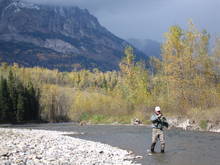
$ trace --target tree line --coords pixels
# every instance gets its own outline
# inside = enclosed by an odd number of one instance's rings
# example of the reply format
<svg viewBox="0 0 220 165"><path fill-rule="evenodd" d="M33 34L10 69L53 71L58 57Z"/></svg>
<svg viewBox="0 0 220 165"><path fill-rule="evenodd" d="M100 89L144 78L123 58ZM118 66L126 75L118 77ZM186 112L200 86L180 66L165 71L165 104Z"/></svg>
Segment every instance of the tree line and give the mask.
<svg viewBox="0 0 220 165"><path fill-rule="evenodd" d="M11 70L10 70L7 78L2 77L1 75L0 84L0 122L3 123L13 123L29 121L36 121L40 119L39 116L40 115L39 110L39 95L38 90L34 89L33 85L30 81L26 87L19 79L18 79L14 76Z"/></svg>

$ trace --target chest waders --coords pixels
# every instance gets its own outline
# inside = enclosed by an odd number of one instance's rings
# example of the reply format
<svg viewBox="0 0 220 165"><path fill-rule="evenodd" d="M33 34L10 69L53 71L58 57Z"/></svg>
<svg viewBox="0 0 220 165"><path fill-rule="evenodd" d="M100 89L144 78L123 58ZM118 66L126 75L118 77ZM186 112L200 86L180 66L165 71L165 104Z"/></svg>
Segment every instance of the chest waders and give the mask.
<svg viewBox="0 0 220 165"><path fill-rule="evenodd" d="M163 128L164 121L163 121L160 119L159 118L156 124L155 123L155 128L153 128L152 133L152 141L151 148L151 152L155 152L154 149L156 144L159 138L161 147L161 153L164 153L165 149L165 142Z"/></svg>

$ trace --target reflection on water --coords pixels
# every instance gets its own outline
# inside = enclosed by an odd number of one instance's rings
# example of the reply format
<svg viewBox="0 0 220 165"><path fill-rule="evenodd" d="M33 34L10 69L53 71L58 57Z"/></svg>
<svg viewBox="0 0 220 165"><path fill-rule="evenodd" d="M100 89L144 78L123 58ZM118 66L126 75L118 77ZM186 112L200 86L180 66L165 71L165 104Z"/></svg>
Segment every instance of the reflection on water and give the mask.
<svg viewBox="0 0 220 165"><path fill-rule="evenodd" d="M166 153L162 154L158 153L151 156L147 156L147 149L149 148L151 141L151 129L145 126L82 126L78 126L71 123L65 123L63 124L37 124L18 126L17 127L31 128L53 130L64 131L83 132L86 134L82 135L78 135L74 137L76 137L88 140L96 141L112 145L123 149L130 150L134 151L136 155L141 155L145 157L141 160L136 161L145 165L220 165L220 134L203 132L184 131L175 129L166 131ZM159 143L156 147L156 151L160 151Z"/></svg>

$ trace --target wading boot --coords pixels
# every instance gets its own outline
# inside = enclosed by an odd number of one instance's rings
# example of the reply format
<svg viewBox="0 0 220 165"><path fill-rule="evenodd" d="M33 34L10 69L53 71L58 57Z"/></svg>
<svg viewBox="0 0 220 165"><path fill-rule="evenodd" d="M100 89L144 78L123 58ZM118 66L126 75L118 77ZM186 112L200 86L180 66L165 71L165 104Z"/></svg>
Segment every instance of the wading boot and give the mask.
<svg viewBox="0 0 220 165"><path fill-rule="evenodd" d="M154 150L156 143L152 143L151 148L151 152L154 153L155 151Z"/></svg>
<svg viewBox="0 0 220 165"><path fill-rule="evenodd" d="M161 144L161 153L164 153L165 151L165 144Z"/></svg>

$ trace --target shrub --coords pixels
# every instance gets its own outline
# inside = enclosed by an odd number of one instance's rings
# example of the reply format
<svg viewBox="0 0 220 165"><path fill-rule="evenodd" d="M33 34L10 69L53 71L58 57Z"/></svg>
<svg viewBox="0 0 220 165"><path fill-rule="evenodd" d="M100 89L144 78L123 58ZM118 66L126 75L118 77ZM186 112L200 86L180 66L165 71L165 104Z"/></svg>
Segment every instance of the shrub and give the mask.
<svg viewBox="0 0 220 165"><path fill-rule="evenodd" d="M200 128L204 130L208 129L207 128L207 120L201 120L199 124Z"/></svg>

